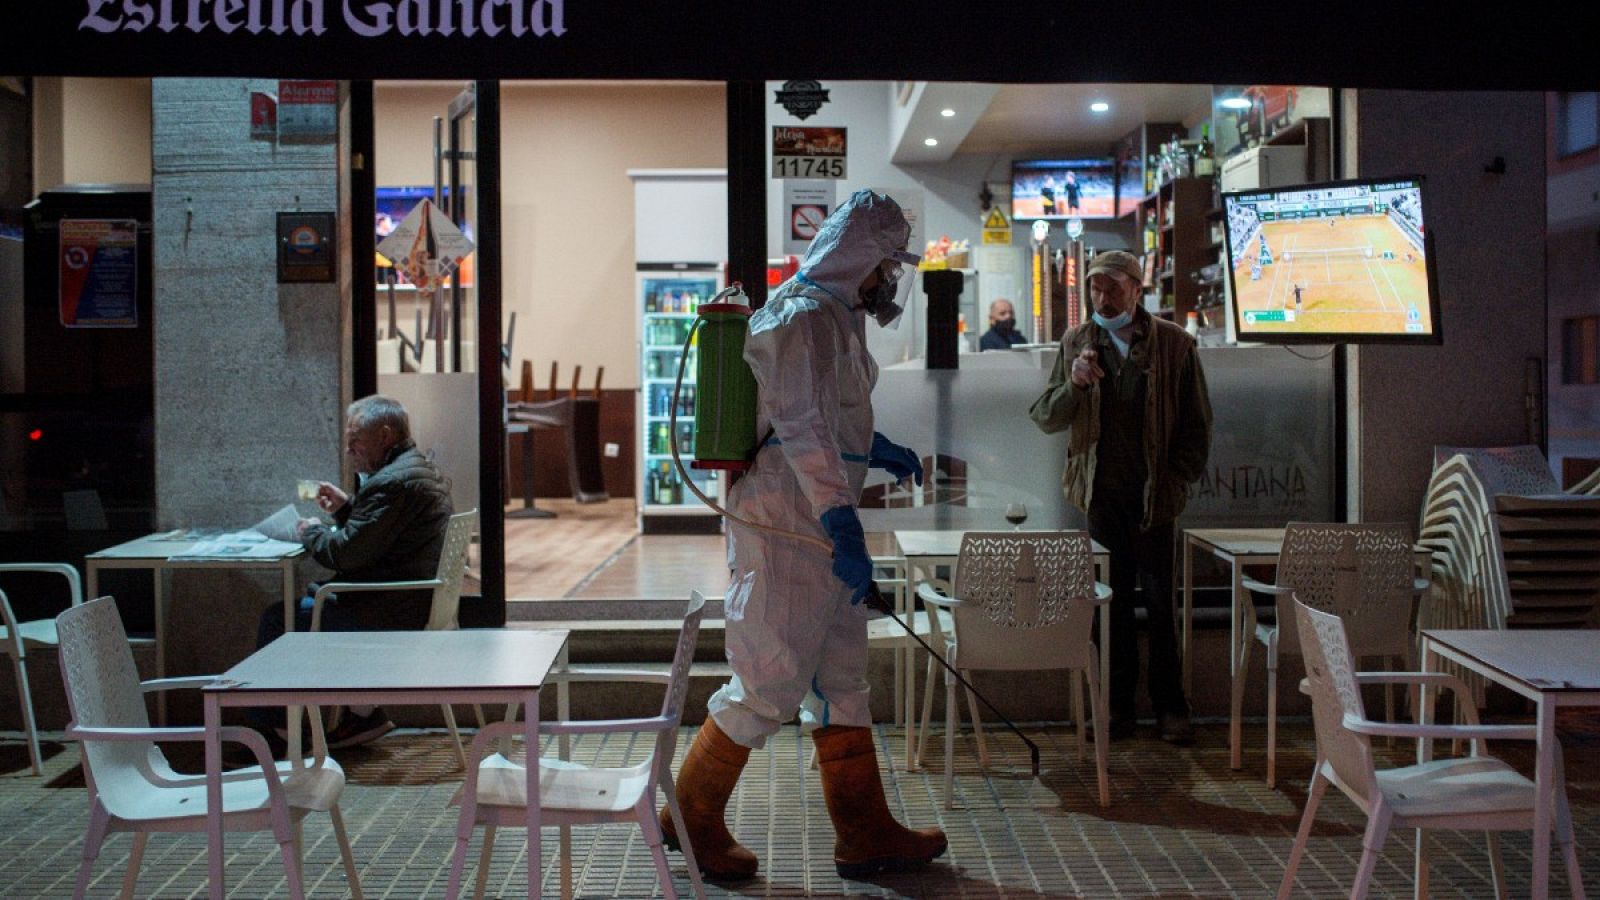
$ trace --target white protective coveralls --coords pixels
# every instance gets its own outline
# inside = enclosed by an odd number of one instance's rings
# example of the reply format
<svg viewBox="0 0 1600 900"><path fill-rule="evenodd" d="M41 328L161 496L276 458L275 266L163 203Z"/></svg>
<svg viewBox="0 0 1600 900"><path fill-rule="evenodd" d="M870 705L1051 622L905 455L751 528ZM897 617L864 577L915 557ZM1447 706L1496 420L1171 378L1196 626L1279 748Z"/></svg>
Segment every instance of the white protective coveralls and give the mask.
<svg viewBox="0 0 1600 900"><path fill-rule="evenodd" d="M828 540L819 518L833 507L857 504L865 479L874 430L870 395L879 371L867 348L860 286L885 260L916 261L905 249L911 229L894 200L861 190L827 218L812 242L797 273L751 318L744 353L759 386L758 435L773 434L760 449L752 469L729 491L729 510L751 521ZM756 749L800 708L802 725L808 729L830 725L869 726L866 609L850 605L851 589L832 574L830 553L810 543L746 528L729 521L731 581L725 597L726 651L735 676L709 700L708 710L729 739Z"/></svg>

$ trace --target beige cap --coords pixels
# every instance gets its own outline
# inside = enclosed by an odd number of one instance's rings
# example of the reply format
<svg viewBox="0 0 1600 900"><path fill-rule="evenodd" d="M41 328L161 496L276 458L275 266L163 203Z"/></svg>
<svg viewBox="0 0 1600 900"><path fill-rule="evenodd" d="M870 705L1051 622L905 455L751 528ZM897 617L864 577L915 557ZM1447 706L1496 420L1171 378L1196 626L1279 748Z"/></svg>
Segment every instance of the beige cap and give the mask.
<svg viewBox="0 0 1600 900"><path fill-rule="evenodd" d="M1098 254L1088 265L1085 276L1085 280L1098 273L1121 273L1136 283L1143 282L1143 271L1139 259L1130 253L1119 250L1110 250Z"/></svg>

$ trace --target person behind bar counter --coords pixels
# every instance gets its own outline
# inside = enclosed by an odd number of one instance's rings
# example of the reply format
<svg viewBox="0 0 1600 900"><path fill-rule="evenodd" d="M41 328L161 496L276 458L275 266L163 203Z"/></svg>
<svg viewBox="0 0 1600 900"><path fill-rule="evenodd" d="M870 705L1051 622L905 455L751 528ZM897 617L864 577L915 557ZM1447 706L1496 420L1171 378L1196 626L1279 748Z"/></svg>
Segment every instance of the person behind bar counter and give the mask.
<svg viewBox="0 0 1600 900"><path fill-rule="evenodd" d="M997 299L991 303L988 314L990 328L980 338L979 351L1008 349L1013 345L1026 342L1026 337L1016 329L1014 308L1010 301L1005 299Z"/></svg>
<svg viewBox="0 0 1600 900"><path fill-rule="evenodd" d="M316 503L334 519L332 524L313 518L301 519L296 529L309 556L335 573L331 581L366 582L425 580L435 576L452 508L449 480L419 451L411 437L408 414L399 401L373 394L353 402L346 411L345 443L360 485L353 495L326 481L319 484ZM327 598L319 625L323 631L422 630L429 620L432 594L430 590L360 592ZM395 727L380 709L351 707L326 737L331 750L373 741ZM260 616L257 647L263 647L285 632L283 604L272 603ZM295 630L309 630L317 583L311 584L295 614ZM273 716L254 717L257 726L282 727L283 710L272 710Z"/></svg>
<svg viewBox="0 0 1600 900"><path fill-rule="evenodd" d="M1134 734L1138 659L1133 594L1136 581L1142 588L1149 644L1147 687L1162 739L1179 745L1193 742L1193 732L1183 688L1173 620L1172 589L1174 521L1185 505L1189 485L1200 477L1209 451L1212 416L1196 343L1181 327L1151 315L1140 304L1142 270L1136 257L1122 250L1098 254L1087 268L1093 319L1067 332L1046 389L1030 409L1032 420L1046 433L1068 432L1068 454L1062 485L1068 500L1087 513L1090 535L1109 550L1111 588L1110 737L1117 740Z"/></svg>

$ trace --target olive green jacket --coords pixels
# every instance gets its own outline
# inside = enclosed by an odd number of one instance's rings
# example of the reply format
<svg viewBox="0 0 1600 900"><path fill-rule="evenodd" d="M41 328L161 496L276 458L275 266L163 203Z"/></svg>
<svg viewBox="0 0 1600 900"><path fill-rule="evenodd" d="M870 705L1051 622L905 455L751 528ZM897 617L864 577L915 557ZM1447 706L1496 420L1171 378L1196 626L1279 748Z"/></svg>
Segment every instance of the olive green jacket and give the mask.
<svg viewBox="0 0 1600 900"><path fill-rule="evenodd" d="M1183 329L1136 307L1129 356L1148 375L1144 431L1146 476L1142 529L1174 521L1184 508L1189 485L1201 477L1210 447L1212 415L1196 343ZM1086 512L1092 500L1100 426L1101 385L1097 382L1086 388L1077 387L1070 379L1070 365L1084 348L1094 348L1102 361L1116 358L1109 333L1090 320L1066 333L1045 391L1033 404L1029 415L1044 433L1069 432L1068 454L1062 481L1065 497Z"/></svg>

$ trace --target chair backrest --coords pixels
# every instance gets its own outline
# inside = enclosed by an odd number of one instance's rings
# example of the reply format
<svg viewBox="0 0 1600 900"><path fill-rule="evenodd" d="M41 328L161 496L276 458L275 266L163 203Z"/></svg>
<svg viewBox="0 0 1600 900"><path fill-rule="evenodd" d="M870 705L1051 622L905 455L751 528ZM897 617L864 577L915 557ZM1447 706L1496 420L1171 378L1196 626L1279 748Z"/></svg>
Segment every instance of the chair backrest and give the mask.
<svg viewBox="0 0 1600 900"><path fill-rule="evenodd" d="M1454 458L1461 456L1482 483L1489 497L1499 494L1528 495L1555 494L1561 493L1561 488L1542 451L1534 444L1502 447L1474 448L1436 446L1434 450L1434 463L1437 467Z"/></svg>
<svg viewBox="0 0 1600 900"><path fill-rule="evenodd" d="M664 729L658 734L655 760L657 777L666 769L660 767L670 767L674 756L677 737L677 726L682 717L704 609L705 597L698 591L693 591L684 618L678 639L669 683L663 701L661 715L672 720L672 727Z"/></svg>
<svg viewBox="0 0 1600 900"><path fill-rule="evenodd" d="M139 676L115 600L107 596L65 610L56 618L61 668L73 724L79 727L150 727ZM116 773L148 772L151 757L160 753L152 743L84 741L85 775L109 810L118 811L121 787L131 786L132 779L116 777ZM146 787L142 777L137 780L137 787ZM122 802L138 802L132 797Z"/></svg>
<svg viewBox="0 0 1600 900"><path fill-rule="evenodd" d="M1425 499L1418 541L1434 548L1432 587L1419 612L1419 628L1504 629L1510 610L1510 597L1503 550L1491 498L1467 457L1458 454L1437 467L1433 472Z"/></svg>
<svg viewBox="0 0 1600 900"><path fill-rule="evenodd" d="M1414 554L1406 527L1400 524L1289 523L1278 563L1277 585L1293 588L1295 599L1318 610L1336 615L1349 623L1347 634L1358 655L1406 655L1411 644ZM1278 596L1279 652L1295 653L1301 644L1296 634L1293 601L1286 595Z"/></svg>
<svg viewBox="0 0 1600 900"><path fill-rule="evenodd" d="M1344 789L1365 798L1375 797L1374 760L1368 738L1344 727L1344 716L1351 714L1364 719L1365 713L1355 675L1355 664L1342 620L1338 616L1321 612L1297 601L1294 608L1311 695L1318 756L1330 764L1337 781Z"/></svg>
<svg viewBox="0 0 1600 900"><path fill-rule="evenodd" d="M427 630L459 630L459 605L466 564L467 552L477 514L475 510L452 515L449 520L435 578L441 583L434 591Z"/></svg>
<svg viewBox="0 0 1600 900"><path fill-rule="evenodd" d="M1083 667L1088 664L1090 631L1093 619L1094 578L1089 534L1080 530L1055 532L969 532L963 537L955 574L954 594L961 602L953 614L959 664L962 669L1030 670Z"/></svg>

